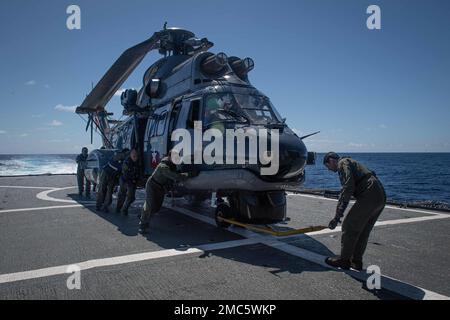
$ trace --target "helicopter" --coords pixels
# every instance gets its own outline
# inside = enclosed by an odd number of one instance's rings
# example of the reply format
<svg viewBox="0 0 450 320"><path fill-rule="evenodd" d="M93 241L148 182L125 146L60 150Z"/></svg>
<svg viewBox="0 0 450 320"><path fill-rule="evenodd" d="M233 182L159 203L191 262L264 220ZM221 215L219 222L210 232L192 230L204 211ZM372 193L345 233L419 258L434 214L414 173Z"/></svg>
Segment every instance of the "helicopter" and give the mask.
<svg viewBox="0 0 450 320"><path fill-rule="evenodd" d="M181 156L185 161L177 165L180 172L194 172L186 181L173 187L173 193L187 198L194 202L200 202L215 194L217 201L216 215L257 224L279 222L286 219L286 190L297 190L305 180L305 165L315 164L315 152L308 152L303 140L317 132L301 137L291 130L266 96L252 85L248 76L254 66L254 59L229 56L222 52L215 54L209 51L214 44L206 38L198 39L192 31L178 28L167 28L165 23L163 30L156 32L147 40L124 51L77 108L75 113L88 115L86 130L91 130L91 144L94 127L102 136L103 145L101 149L93 150L88 156L85 174L90 181L98 183L100 171L116 152L125 148L138 150L141 172L141 178L137 185L142 188L162 158L179 145L172 139L176 131L182 130L190 136L210 130L217 134L237 130L247 135L231 149L244 149L244 161L208 164L203 161L188 161L195 156L183 149ZM162 57L150 66L144 74L141 90L128 89L121 92L121 103L124 108L123 114L127 117L124 121L113 120L105 107L122 85L149 52L157 50ZM259 155L273 159L276 150L277 160L277 171L269 175L260 174L269 164L249 161L250 156L249 146L251 133L266 132L266 139L277 137L277 148L272 146ZM194 141L185 143L185 148L191 146L195 153L205 151L210 142L194 137ZM223 155L216 149L213 153ZM235 153L230 158L237 158Z"/></svg>

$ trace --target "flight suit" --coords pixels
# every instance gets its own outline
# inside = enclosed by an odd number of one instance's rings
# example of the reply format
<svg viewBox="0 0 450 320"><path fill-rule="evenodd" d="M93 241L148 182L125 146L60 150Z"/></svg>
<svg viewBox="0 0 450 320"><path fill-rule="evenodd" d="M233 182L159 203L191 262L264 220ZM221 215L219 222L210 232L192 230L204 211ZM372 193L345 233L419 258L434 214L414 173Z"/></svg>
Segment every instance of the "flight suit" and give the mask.
<svg viewBox="0 0 450 320"><path fill-rule="evenodd" d="M117 213L121 211L124 215L128 215L128 210L130 206L135 200L135 196L137 185L138 180L140 176L140 170L139 166L138 161L134 162L130 156L123 162L122 168L122 175L120 179L120 186L118 196L116 211Z"/></svg>
<svg viewBox="0 0 450 320"><path fill-rule="evenodd" d="M187 177L186 175L176 172L176 166L169 161L167 157L164 157L161 161L151 176L147 181L146 186L146 196L141 217L141 225L147 226L151 217L159 211L163 203L165 193L175 181L184 181Z"/></svg>
<svg viewBox="0 0 450 320"><path fill-rule="evenodd" d="M87 162L87 156L89 155L81 153L76 157L77 167L77 179L79 195L82 196L82 195L85 189L86 191L86 197L90 197L91 182L86 178L84 172L86 168Z"/></svg>
<svg viewBox="0 0 450 320"><path fill-rule="evenodd" d="M386 203L386 196L384 188L374 173L358 162L350 158L341 158L338 163L338 172L342 188L339 198L336 213L336 217L342 217L345 210L352 196L356 197L356 202L349 211L342 225L341 252L340 258L344 261L352 261L356 263L362 263L362 259L367 245L370 233L384 208Z"/></svg>
<svg viewBox="0 0 450 320"><path fill-rule="evenodd" d="M96 204L96 209L99 210L108 211L108 208L112 202L112 196L114 189L118 182L122 168L122 164L124 156L121 152L113 157L103 168L100 175L100 179L98 187L97 199Z"/></svg>

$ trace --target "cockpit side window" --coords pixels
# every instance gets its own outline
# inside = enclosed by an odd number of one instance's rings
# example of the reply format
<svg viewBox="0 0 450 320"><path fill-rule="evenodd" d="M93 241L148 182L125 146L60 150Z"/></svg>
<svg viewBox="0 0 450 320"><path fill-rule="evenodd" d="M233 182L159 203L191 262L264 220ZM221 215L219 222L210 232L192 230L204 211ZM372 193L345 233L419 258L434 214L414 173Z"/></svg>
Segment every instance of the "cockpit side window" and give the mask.
<svg viewBox="0 0 450 320"><path fill-rule="evenodd" d="M205 125L218 122L222 122L230 120L236 120L236 116L239 118L240 111L235 98L232 93L223 93L219 94L213 94L209 95L206 99L205 104L203 115Z"/></svg>

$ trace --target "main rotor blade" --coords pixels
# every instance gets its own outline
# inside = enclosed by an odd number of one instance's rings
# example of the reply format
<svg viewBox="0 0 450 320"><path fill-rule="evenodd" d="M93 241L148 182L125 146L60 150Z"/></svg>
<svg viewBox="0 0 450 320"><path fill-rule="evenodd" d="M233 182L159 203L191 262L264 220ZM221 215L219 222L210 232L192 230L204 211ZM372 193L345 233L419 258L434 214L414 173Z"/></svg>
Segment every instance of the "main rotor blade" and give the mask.
<svg viewBox="0 0 450 320"><path fill-rule="evenodd" d="M155 48L160 38L160 32L155 32L151 38L137 45L126 50L115 62L109 69L82 103L76 110L77 113L87 113L104 109L106 105L129 76L141 62L148 52Z"/></svg>
<svg viewBox="0 0 450 320"><path fill-rule="evenodd" d="M89 114L87 124L85 130L87 132L90 125L93 119L92 116L92 114Z"/></svg>

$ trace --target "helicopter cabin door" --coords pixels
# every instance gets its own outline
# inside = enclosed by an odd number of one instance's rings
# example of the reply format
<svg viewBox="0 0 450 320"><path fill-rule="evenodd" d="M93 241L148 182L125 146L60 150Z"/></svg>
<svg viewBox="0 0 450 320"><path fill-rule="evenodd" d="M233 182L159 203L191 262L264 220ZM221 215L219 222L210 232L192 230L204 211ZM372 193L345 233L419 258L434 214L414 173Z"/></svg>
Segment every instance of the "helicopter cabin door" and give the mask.
<svg viewBox="0 0 450 320"><path fill-rule="evenodd" d="M146 175L150 175L159 163L162 157L164 157L167 153L167 148L168 120L169 116L168 113L170 105L166 105L157 109L147 123L147 127L144 140L144 166Z"/></svg>
<svg viewBox="0 0 450 320"><path fill-rule="evenodd" d="M176 128L183 128L189 131L191 138L191 149L193 152L194 142L194 121L201 121L201 98L197 97L192 99L183 100L181 110L179 113L178 118L176 122Z"/></svg>
<svg viewBox="0 0 450 320"><path fill-rule="evenodd" d="M171 135L173 131L179 128L177 124L180 117L180 114L182 110L182 104L181 100L176 100L178 101L175 101L171 110L169 119L168 128L167 142L168 144L168 151L169 151L173 148L176 143L171 140Z"/></svg>

